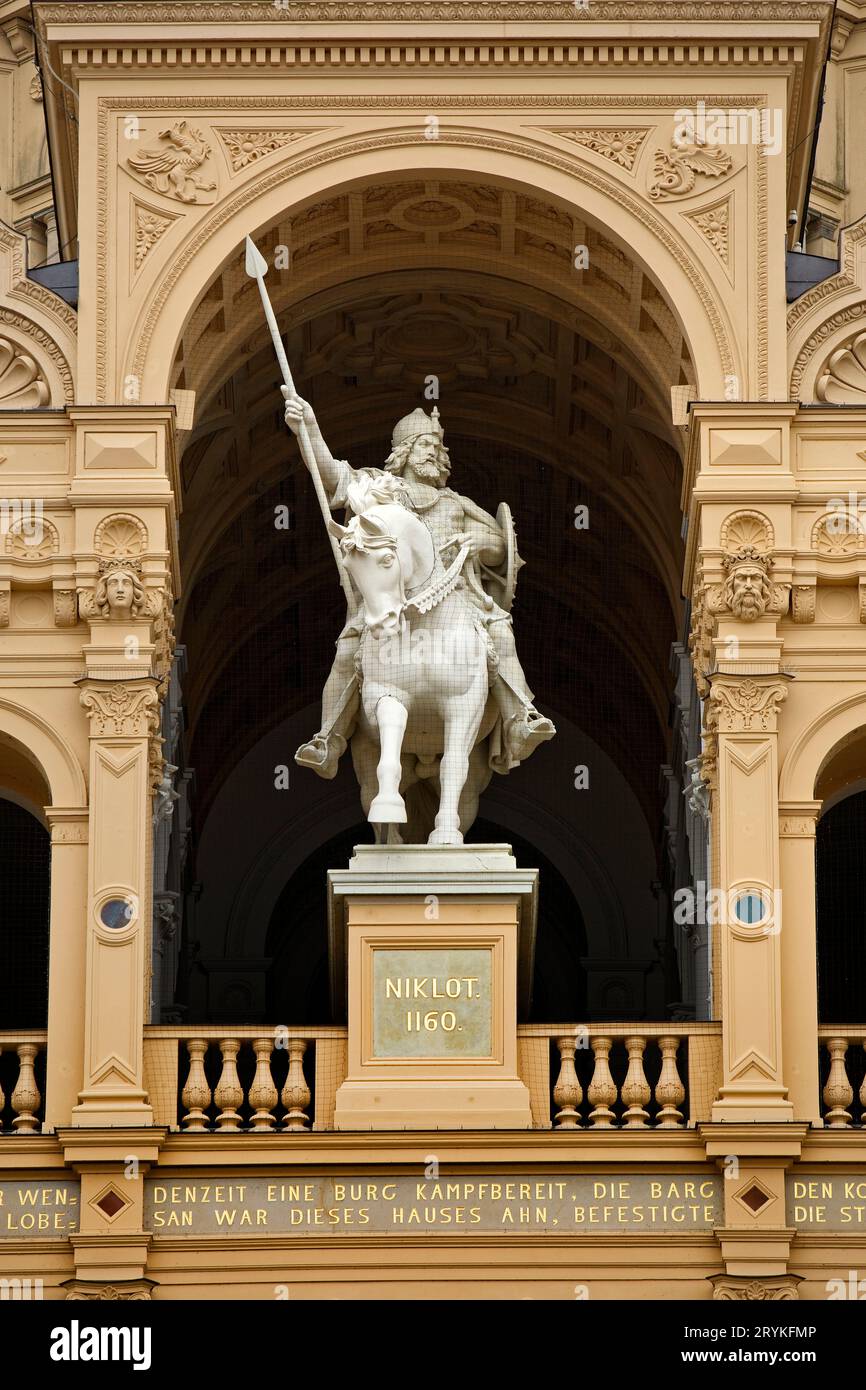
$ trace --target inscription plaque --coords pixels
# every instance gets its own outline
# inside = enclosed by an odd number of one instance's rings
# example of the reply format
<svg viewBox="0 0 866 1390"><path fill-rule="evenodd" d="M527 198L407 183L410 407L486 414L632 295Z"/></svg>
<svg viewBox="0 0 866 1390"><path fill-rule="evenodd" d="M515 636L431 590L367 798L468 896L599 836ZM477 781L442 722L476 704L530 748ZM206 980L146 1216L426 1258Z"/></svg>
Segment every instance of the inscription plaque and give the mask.
<svg viewBox="0 0 866 1390"><path fill-rule="evenodd" d="M41 1182L0 1181L0 1239L18 1239L27 1238L48 1239L66 1236L78 1230L80 1184L77 1179L56 1181L49 1179Z"/></svg>
<svg viewBox="0 0 866 1390"><path fill-rule="evenodd" d="M376 1059L487 1059L493 1052L493 948L449 947L418 948L412 947L374 947L372 951L372 1056Z"/></svg>
<svg viewBox="0 0 866 1390"><path fill-rule="evenodd" d="M866 1231L866 1177L862 1172L835 1174L831 1177L823 1175L788 1175L786 1182L787 1214L788 1223L800 1229L820 1229L846 1231Z"/></svg>
<svg viewBox="0 0 866 1390"><path fill-rule="evenodd" d="M169 1181L150 1176L145 1179L145 1226L156 1235L212 1235L221 1233L323 1235L477 1234L655 1232L681 1230L709 1230L723 1222L722 1181L718 1175L638 1174L626 1177L555 1175L536 1173L507 1176L489 1174L432 1179L403 1175L253 1177L241 1182L212 1183L180 1178Z"/></svg>

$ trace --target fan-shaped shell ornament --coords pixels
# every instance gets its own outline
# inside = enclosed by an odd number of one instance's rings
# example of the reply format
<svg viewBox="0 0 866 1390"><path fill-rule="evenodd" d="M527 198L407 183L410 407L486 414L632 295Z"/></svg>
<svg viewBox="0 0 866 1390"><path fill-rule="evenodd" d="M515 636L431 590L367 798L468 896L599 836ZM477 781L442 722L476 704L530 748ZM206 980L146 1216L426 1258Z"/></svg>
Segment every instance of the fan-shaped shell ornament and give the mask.
<svg viewBox="0 0 866 1390"><path fill-rule="evenodd" d="M817 381L816 392L819 399L834 404L866 404L866 332L861 332L850 344L835 351L830 357L823 372Z"/></svg>
<svg viewBox="0 0 866 1390"><path fill-rule="evenodd" d="M46 406L50 403L50 391L34 358L22 352L8 339L0 336L0 408L36 408Z"/></svg>

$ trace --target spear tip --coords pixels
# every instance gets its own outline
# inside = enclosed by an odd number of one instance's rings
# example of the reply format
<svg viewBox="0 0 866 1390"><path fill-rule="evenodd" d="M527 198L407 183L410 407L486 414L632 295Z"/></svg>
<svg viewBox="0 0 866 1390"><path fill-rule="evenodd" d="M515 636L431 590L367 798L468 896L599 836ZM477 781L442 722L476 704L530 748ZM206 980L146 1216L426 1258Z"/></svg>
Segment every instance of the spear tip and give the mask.
<svg viewBox="0 0 866 1390"><path fill-rule="evenodd" d="M247 236L245 240L245 266L246 274L252 278L258 279L266 275L268 268L267 262L257 249L251 238Z"/></svg>

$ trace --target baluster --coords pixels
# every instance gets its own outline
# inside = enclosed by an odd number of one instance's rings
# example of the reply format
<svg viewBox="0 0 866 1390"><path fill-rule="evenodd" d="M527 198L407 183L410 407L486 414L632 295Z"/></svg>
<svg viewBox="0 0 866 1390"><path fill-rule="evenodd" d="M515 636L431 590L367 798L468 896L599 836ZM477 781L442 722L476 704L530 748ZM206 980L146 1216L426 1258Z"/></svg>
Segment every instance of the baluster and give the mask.
<svg viewBox="0 0 866 1390"><path fill-rule="evenodd" d="M554 1102L559 1107L554 1122L555 1128L564 1129L574 1129L580 1126L581 1118L577 1109L582 1100L582 1088L577 1077L574 1061L576 1038L567 1036L556 1039L561 1059L559 1074L553 1093Z"/></svg>
<svg viewBox="0 0 866 1390"><path fill-rule="evenodd" d="M610 1107L616 1100L618 1092L609 1067L609 1056L613 1040L605 1036L590 1039L594 1054L594 1073L587 1092L588 1099L594 1106L589 1118L592 1127L605 1128L612 1127L616 1118Z"/></svg>
<svg viewBox="0 0 866 1390"><path fill-rule="evenodd" d="M271 1075L271 1055L274 1041L268 1037L255 1039L253 1045L257 1061L255 1076L249 1091L249 1103L256 1108L250 1122L253 1131L268 1131L274 1128L275 1118L272 1112L280 1097Z"/></svg>
<svg viewBox="0 0 866 1390"><path fill-rule="evenodd" d="M188 1076L181 1095L182 1104L187 1113L182 1117L182 1125L187 1132L205 1131L210 1128L205 1110L211 1105L211 1091L207 1082L204 1065L204 1057L209 1043L205 1039L190 1039L186 1043L190 1061Z"/></svg>
<svg viewBox="0 0 866 1390"><path fill-rule="evenodd" d="M308 1043L302 1039L293 1039L288 1042L289 1058L289 1066L286 1081L282 1091L282 1103L287 1112L283 1122L283 1130L296 1132L305 1130L309 1124L309 1117L304 1113L311 1100L311 1093L305 1078L303 1068L303 1058Z"/></svg>
<svg viewBox="0 0 866 1390"><path fill-rule="evenodd" d="M846 1067L847 1039L840 1037L835 1037L825 1041L831 1060L830 1072L822 1094L825 1104L830 1108L825 1116L825 1126L835 1128L851 1127L851 1116L846 1107L850 1105L853 1099L853 1090L848 1080Z"/></svg>
<svg viewBox="0 0 866 1390"><path fill-rule="evenodd" d="M25 1043L18 1046L19 1070L18 1078L11 1097L12 1108L17 1117L13 1120L13 1130L17 1133L28 1134L39 1132L39 1123L35 1116L41 1100L41 1096L36 1084L34 1060L39 1050L37 1044Z"/></svg>
<svg viewBox="0 0 866 1390"><path fill-rule="evenodd" d="M0 1088L0 1133L2 1133L4 1128L3 1121L3 1113L5 1106L5 1096L1 1085ZM2 1057L3 1048L1 1043L0 1046L0 1057Z"/></svg>
<svg viewBox="0 0 866 1390"><path fill-rule="evenodd" d="M241 1117L236 1108L242 1103L244 1096L237 1072L236 1060L240 1045L239 1040L229 1038L220 1040L219 1044L223 1060L222 1072L214 1094L214 1100L220 1111L215 1123L217 1130L223 1132L239 1131L241 1124Z"/></svg>
<svg viewBox="0 0 866 1390"><path fill-rule="evenodd" d="M861 1126L866 1127L866 1075L864 1075L864 1079L861 1085L859 1093L859 1097L861 1108ZM862 1045L865 1052L866 1050L866 1041ZM0 1109L2 1109L2 1103L0 1103Z"/></svg>
<svg viewBox="0 0 866 1390"><path fill-rule="evenodd" d="M649 1115L645 1108L651 1097L651 1090L646 1078L644 1068L644 1054L646 1046L646 1039L638 1036L631 1036L625 1040L629 1061L626 1078L622 1088L622 1100L628 1107L623 1116L623 1123L625 1128L645 1128L649 1120Z"/></svg>
<svg viewBox="0 0 866 1390"><path fill-rule="evenodd" d="M677 1055L680 1039L675 1036L665 1036L658 1039L658 1043L662 1056L661 1072L655 1090L655 1101L660 1107L656 1122L658 1128L672 1128L683 1127L684 1121L683 1116L678 1107L683 1103L685 1096L685 1088L679 1076L677 1064Z"/></svg>

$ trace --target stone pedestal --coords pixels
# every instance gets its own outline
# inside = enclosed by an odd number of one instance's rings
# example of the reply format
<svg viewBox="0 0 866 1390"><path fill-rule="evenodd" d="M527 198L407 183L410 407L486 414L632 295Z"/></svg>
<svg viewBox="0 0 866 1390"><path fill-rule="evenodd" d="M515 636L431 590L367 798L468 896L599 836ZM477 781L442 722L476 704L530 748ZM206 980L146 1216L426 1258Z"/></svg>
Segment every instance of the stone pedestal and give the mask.
<svg viewBox="0 0 866 1390"><path fill-rule="evenodd" d="M348 1016L348 1074L336 1097L336 1130L526 1129L531 1127L529 1092L517 1075L517 989L528 1003L536 909L537 870L519 870L508 845L455 847L358 846L348 870L329 872L329 921L333 992L338 1013L345 1000Z"/></svg>

